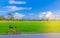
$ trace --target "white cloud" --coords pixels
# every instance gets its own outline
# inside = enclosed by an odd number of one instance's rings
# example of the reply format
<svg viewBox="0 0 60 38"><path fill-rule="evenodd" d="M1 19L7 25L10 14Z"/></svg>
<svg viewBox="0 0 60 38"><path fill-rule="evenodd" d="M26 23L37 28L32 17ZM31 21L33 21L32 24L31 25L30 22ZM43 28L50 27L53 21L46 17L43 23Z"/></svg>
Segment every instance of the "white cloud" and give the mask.
<svg viewBox="0 0 60 38"><path fill-rule="evenodd" d="M16 13L14 15L14 19L23 19L23 18L25 15L24 14Z"/></svg>
<svg viewBox="0 0 60 38"><path fill-rule="evenodd" d="M21 1L9 0L9 4L26 4L26 2L25 1Z"/></svg>
<svg viewBox="0 0 60 38"><path fill-rule="evenodd" d="M33 8L31 7L27 8L30 10Z"/></svg>
<svg viewBox="0 0 60 38"><path fill-rule="evenodd" d="M49 19L60 20L60 10L54 10L50 11L44 12L38 14L38 18L41 19Z"/></svg>
<svg viewBox="0 0 60 38"><path fill-rule="evenodd" d="M46 11L48 12L42 12L42 14L39 14L39 17L38 15L39 19L55 19L55 15L50 11Z"/></svg>
<svg viewBox="0 0 60 38"><path fill-rule="evenodd" d="M30 20L34 19L35 15L32 13L29 14L29 18Z"/></svg>
<svg viewBox="0 0 60 38"><path fill-rule="evenodd" d="M11 6L7 6L3 8L7 8L8 11L12 11L23 10L31 10L32 8L31 7L25 8L27 7L23 7Z"/></svg>
<svg viewBox="0 0 60 38"><path fill-rule="evenodd" d="M54 16L52 12L50 11L47 12L45 17L48 19L54 19Z"/></svg>
<svg viewBox="0 0 60 38"><path fill-rule="evenodd" d="M38 14L38 18L41 19L45 19L46 12L41 12L43 13Z"/></svg>
<svg viewBox="0 0 60 38"><path fill-rule="evenodd" d="M55 19L58 20L60 19L60 15L55 15Z"/></svg>

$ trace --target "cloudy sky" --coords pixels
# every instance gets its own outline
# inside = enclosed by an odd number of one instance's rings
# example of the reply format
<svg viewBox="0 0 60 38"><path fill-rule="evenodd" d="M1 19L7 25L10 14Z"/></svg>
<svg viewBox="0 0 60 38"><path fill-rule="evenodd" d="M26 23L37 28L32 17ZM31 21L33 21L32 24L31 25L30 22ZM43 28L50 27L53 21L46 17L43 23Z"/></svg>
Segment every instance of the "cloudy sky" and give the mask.
<svg viewBox="0 0 60 38"><path fill-rule="evenodd" d="M40 19L41 17L46 18L55 18L55 17L59 19L60 18L59 14L60 16L60 0L0 0L0 15L3 16L7 16L8 13L10 13L14 14L14 17L17 18L19 16L18 20L19 19L20 19L24 17L24 19Z"/></svg>

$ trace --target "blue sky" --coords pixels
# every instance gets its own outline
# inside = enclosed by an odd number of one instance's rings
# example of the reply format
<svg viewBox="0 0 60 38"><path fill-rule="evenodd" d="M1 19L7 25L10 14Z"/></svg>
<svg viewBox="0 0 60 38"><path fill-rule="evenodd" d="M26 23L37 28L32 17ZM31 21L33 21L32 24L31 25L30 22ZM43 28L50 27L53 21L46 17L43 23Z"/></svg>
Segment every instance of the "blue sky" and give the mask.
<svg viewBox="0 0 60 38"><path fill-rule="evenodd" d="M17 13L21 14L25 14L22 16L26 15L27 18L28 15L32 15L33 17L33 15L38 16L35 14L39 14L44 12L51 11L55 14L57 11L59 15L60 10L59 12L60 8L60 0L0 0L0 15L6 16L8 13L16 14L14 13L18 14ZM55 13L55 11L56 11L56 12Z"/></svg>

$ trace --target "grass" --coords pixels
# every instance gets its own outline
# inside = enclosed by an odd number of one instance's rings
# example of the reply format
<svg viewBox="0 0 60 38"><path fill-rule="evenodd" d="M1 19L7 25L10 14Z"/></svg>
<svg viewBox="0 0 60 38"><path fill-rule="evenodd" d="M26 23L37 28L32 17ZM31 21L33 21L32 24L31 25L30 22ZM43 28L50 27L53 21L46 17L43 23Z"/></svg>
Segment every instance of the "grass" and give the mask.
<svg viewBox="0 0 60 38"><path fill-rule="evenodd" d="M8 26L10 25L8 24L12 24L12 25L17 27L12 29L15 30L16 30L23 33L29 33L27 32L38 33L43 33L54 32L52 33L56 32L60 32L60 21L0 21L0 34L7 33L8 31L9 30L10 30Z"/></svg>

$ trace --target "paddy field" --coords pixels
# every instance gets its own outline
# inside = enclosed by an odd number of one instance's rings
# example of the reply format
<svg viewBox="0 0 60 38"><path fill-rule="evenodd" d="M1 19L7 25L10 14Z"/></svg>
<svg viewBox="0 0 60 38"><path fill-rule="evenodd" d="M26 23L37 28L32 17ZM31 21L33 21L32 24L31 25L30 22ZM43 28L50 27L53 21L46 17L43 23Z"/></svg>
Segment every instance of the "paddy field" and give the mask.
<svg viewBox="0 0 60 38"><path fill-rule="evenodd" d="M8 31L9 29L10 31L9 26L10 24L14 26L15 27L17 27L12 29L15 30L16 30L22 33L60 33L60 21L0 21L0 34L6 34Z"/></svg>

